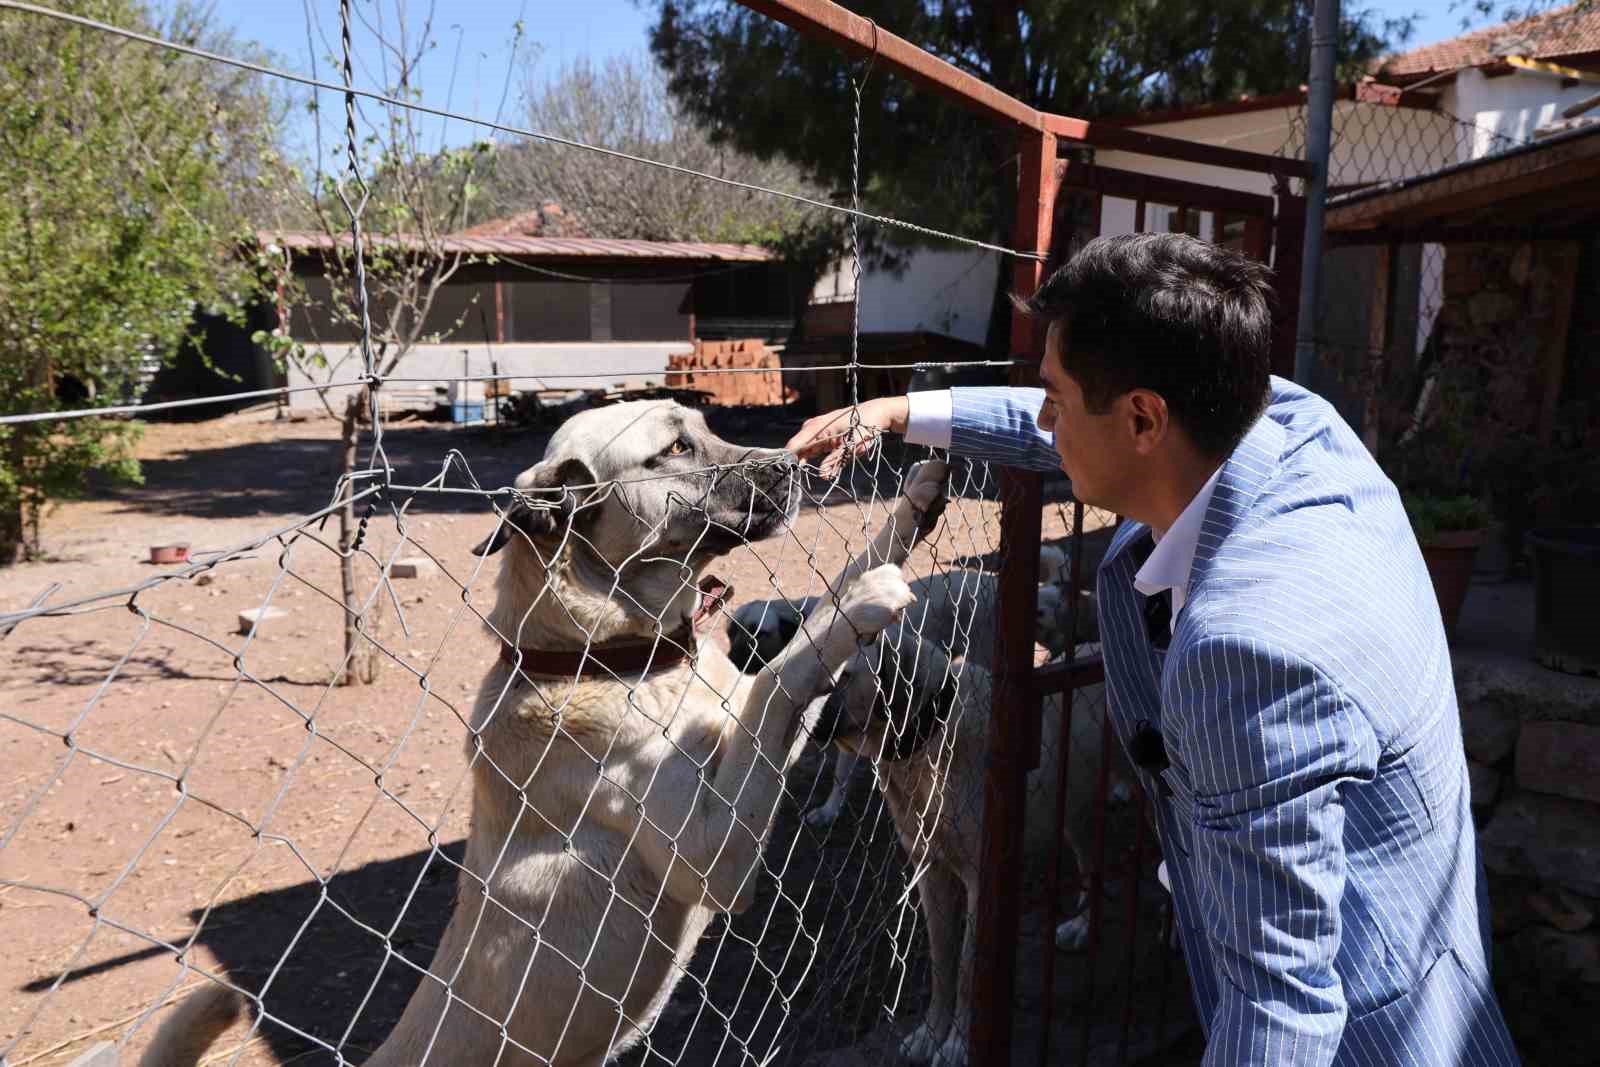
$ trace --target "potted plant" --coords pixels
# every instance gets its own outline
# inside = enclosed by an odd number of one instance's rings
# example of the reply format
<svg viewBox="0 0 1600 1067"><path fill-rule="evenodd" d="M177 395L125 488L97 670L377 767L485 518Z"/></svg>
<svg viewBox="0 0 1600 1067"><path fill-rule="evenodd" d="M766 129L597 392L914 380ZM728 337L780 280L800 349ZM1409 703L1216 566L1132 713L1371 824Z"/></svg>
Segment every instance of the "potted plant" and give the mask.
<svg viewBox="0 0 1600 1067"><path fill-rule="evenodd" d="M1412 491L1402 493L1402 501L1426 563L1438 601L1447 636L1453 636L1472 576L1476 556L1491 522L1489 509L1481 498L1467 493L1445 496Z"/></svg>

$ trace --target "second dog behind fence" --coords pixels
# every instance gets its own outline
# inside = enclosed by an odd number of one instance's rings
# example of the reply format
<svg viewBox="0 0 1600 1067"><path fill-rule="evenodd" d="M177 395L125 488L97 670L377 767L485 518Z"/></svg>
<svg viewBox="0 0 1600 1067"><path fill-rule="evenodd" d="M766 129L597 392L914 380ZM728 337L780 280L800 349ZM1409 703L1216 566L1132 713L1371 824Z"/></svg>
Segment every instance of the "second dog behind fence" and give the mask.
<svg viewBox="0 0 1600 1067"><path fill-rule="evenodd" d="M998 605L998 581L995 574L957 568L949 572L924 577L910 583L917 602L913 609L919 635L937 642L948 655L987 668L992 667L995 637L993 623ZM756 673L788 644L818 597L746 601L731 613L726 628L732 662L746 673ZM1053 545L1041 546L1036 624L1038 641L1055 657L1075 646L1098 640L1092 592L1081 592L1075 621L1071 619L1066 584L1070 579L1067 554ZM841 813L854 781L863 769L861 758L851 749L840 748L833 762L832 784L825 802L805 813L806 822L819 829L831 825Z"/></svg>
<svg viewBox="0 0 1600 1067"><path fill-rule="evenodd" d="M919 892L929 946L932 989L924 1019L901 1043L902 1055L915 1064L933 1060L943 1067L966 1067L975 967L976 922L982 883L981 862L992 679L988 667L972 658L956 660L904 622L891 627L851 659L818 719L817 735L871 762ZM1045 869L1064 846L1076 860L1080 879L1089 869L1102 721L1090 711L1100 703L1100 685L1077 690L1065 751L1058 743L1063 705L1059 695L1047 699L1042 710L1042 748L1039 766L1029 773L1024 861L1033 881L1046 882ZM1087 916L1081 914L1062 923L1054 936L1062 947L1081 949L1087 935ZM1058 837L1055 828L1055 788L1063 759L1066 763L1065 822Z"/></svg>

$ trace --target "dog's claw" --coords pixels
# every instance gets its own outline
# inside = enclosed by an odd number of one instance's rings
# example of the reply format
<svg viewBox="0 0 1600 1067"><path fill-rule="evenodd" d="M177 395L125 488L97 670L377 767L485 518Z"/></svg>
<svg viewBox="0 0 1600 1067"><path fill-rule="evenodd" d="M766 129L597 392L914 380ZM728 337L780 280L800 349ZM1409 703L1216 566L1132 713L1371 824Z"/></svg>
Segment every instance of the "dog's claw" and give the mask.
<svg viewBox="0 0 1600 1067"><path fill-rule="evenodd" d="M1058 949L1069 952L1076 952L1084 949L1088 941L1088 919L1086 915L1080 915L1059 924L1055 932L1055 942Z"/></svg>
<svg viewBox="0 0 1600 1067"><path fill-rule="evenodd" d="M900 1051L902 1058L912 1063L928 1063L939 1053L941 1046L941 1038L930 1029L928 1023L924 1020L901 1042Z"/></svg>
<svg viewBox="0 0 1600 1067"><path fill-rule="evenodd" d="M951 1034L940 1048L934 1060L934 1067L967 1067L970 1060L967 1039L964 1034L957 1032Z"/></svg>
<svg viewBox="0 0 1600 1067"><path fill-rule="evenodd" d="M804 821L809 825L815 828L825 828L831 826L837 819L839 811L824 805L807 812L804 817Z"/></svg>

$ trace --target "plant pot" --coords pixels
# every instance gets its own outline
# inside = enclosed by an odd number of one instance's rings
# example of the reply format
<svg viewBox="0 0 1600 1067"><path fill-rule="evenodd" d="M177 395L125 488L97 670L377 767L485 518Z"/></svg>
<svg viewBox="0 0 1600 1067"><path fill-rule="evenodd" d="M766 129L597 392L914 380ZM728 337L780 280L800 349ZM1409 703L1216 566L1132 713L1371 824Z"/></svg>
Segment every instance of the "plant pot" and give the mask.
<svg viewBox="0 0 1600 1067"><path fill-rule="evenodd" d="M1453 637L1473 572L1475 559L1484 538L1484 530L1476 530L1443 532L1420 547L1431 578L1447 637Z"/></svg>
<svg viewBox="0 0 1600 1067"><path fill-rule="evenodd" d="M1535 615L1535 659L1546 667L1566 673L1600 676L1600 627L1595 626L1594 611L1600 600L1600 527L1557 527L1531 530L1526 539L1534 565Z"/></svg>

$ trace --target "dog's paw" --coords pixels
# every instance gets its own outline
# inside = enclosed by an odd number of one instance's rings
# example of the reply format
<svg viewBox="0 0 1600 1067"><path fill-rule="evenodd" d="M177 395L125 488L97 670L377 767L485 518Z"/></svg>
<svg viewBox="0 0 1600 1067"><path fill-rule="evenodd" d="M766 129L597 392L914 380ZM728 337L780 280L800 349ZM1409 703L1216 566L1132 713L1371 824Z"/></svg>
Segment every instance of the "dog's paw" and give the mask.
<svg viewBox="0 0 1600 1067"><path fill-rule="evenodd" d="M903 495L920 511L926 511L945 494L948 475L948 465L942 460L928 460L916 464L907 475L903 487Z"/></svg>
<svg viewBox="0 0 1600 1067"><path fill-rule="evenodd" d="M806 813L803 820L810 826L821 829L831 826L836 820L840 812L840 806L829 804L825 804Z"/></svg>
<svg viewBox="0 0 1600 1067"><path fill-rule="evenodd" d="M933 1061L934 1067L967 1067L969 1060L969 1050L967 1037L964 1033L952 1032L940 1048Z"/></svg>
<svg viewBox="0 0 1600 1067"><path fill-rule="evenodd" d="M1062 951L1075 952L1083 950L1087 946L1089 930L1088 916L1083 913L1058 925L1055 934L1056 947Z"/></svg>
<svg viewBox="0 0 1600 1067"><path fill-rule="evenodd" d="M931 1062L940 1051L943 1044L944 1033L934 1033L926 1020L916 1027L902 1042L900 1046L901 1057L908 1062L921 1064Z"/></svg>
<svg viewBox="0 0 1600 1067"><path fill-rule="evenodd" d="M887 564L865 572L851 587L842 604L843 614L860 637L875 636L898 620L905 609L915 602L915 597L896 566Z"/></svg>

